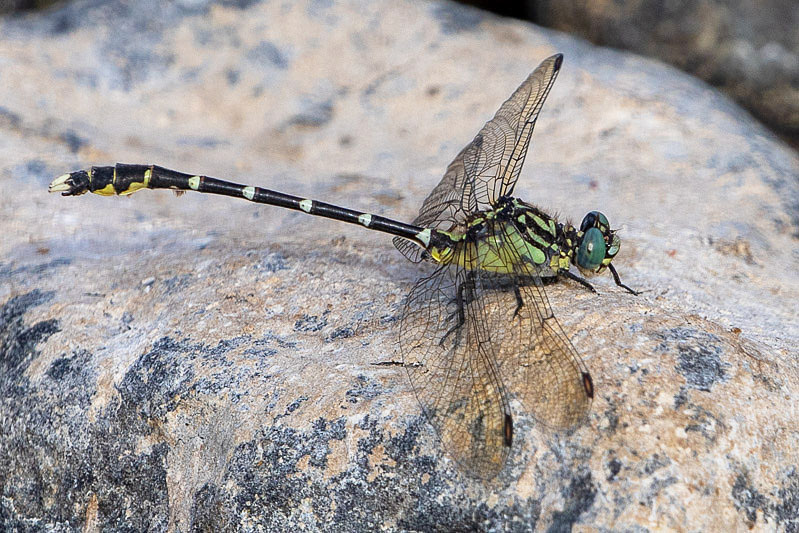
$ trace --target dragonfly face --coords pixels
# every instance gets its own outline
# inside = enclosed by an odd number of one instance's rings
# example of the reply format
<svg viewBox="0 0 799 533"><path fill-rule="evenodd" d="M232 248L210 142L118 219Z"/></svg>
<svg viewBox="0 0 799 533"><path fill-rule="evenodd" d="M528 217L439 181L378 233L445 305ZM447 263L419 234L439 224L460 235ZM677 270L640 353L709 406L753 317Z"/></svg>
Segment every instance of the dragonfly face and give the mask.
<svg viewBox="0 0 799 533"><path fill-rule="evenodd" d="M620 249L620 241L615 231L611 230L607 218L601 212L593 211L584 216L575 244L575 263L584 275L589 275L600 273L608 267Z"/></svg>

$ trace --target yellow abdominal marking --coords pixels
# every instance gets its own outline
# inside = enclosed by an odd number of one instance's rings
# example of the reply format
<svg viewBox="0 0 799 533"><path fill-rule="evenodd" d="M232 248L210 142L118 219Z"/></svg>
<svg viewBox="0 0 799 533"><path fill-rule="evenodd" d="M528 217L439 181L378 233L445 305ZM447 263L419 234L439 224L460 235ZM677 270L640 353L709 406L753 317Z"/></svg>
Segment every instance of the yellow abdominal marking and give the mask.
<svg viewBox="0 0 799 533"><path fill-rule="evenodd" d="M299 206L304 212L309 213L311 211L313 203L311 200L304 200L300 201Z"/></svg>
<svg viewBox="0 0 799 533"><path fill-rule="evenodd" d="M95 194L103 196L111 196L116 195L116 193L112 183L107 184L104 188L93 191Z"/></svg>
<svg viewBox="0 0 799 533"><path fill-rule="evenodd" d="M128 195L132 194L137 191L148 187L152 174L152 169L147 169L144 173L143 181L138 181L130 183L128 189L119 193L121 195ZM116 177L116 168L115 170L115 179Z"/></svg>
<svg viewBox="0 0 799 533"><path fill-rule="evenodd" d="M369 227L370 223L371 225L371 220L372 216L369 214L360 214L358 218L359 223L363 225L365 227Z"/></svg>
<svg viewBox="0 0 799 533"><path fill-rule="evenodd" d="M245 198L249 200L253 200L255 193L255 188L251 186L248 186L243 189L242 193Z"/></svg>
<svg viewBox="0 0 799 533"><path fill-rule="evenodd" d="M431 257L435 262L443 264L447 264L451 263L451 259L453 254L453 248L449 247L439 248L434 247L429 250Z"/></svg>
<svg viewBox="0 0 799 533"><path fill-rule="evenodd" d="M201 176L194 176L188 179L188 181L189 187L193 190L198 190L200 185L201 180Z"/></svg>
<svg viewBox="0 0 799 533"><path fill-rule="evenodd" d="M143 188L147 187L146 183L140 182L132 182L128 188L128 189L119 193L121 195L129 195Z"/></svg>

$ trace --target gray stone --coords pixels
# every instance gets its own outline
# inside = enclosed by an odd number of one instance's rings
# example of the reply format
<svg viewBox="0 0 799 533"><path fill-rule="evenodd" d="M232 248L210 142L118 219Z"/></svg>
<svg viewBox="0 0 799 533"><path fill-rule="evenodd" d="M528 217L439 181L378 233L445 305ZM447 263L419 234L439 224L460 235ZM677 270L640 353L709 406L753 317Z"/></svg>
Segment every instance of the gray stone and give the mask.
<svg viewBox="0 0 799 533"><path fill-rule="evenodd" d="M580 525L612 530L796 530L799 501L799 361L799 158L726 98L684 74L629 54L594 47L566 36L442 2L139 2L77 2L49 12L0 21L0 222L0 522L5 530L328 530L564 530ZM615 262L625 282L646 292L635 298L616 287L608 276L593 279L598 295L566 282L547 288L552 306L595 378L596 394L589 421L569 434L543 429L515 403L517 437L505 470L492 482L478 482L460 474L424 420L402 369L372 364L397 359L396 326L404 294L424 269L406 262L385 236L297 213L209 195L143 191L129 198L47 196L48 181L66 171L114 161L152 163L308 196L409 221L452 159L539 61L559 50L565 63L537 125L516 195L574 220L599 207L621 231L622 249Z"/></svg>
<svg viewBox="0 0 799 533"><path fill-rule="evenodd" d="M799 4L794 0L705 0L690 2L664 2L660 0L608 2L541 0L535 3L536 18L540 23L556 29L581 35L595 43L624 49L663 60L697 76L727 93L765 122L795 141L799 142L799 19Z"/></svg>

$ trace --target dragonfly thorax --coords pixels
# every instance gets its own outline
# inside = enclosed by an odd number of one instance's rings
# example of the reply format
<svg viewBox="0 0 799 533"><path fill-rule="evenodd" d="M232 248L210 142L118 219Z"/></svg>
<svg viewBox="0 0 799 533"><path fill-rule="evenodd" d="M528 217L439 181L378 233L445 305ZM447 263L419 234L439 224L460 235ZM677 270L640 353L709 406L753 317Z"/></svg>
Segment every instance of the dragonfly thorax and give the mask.
<svg viewBox="0 0 799 533"><path fill-rule="evenodd" d="M502 274L513 274L529 276L554 277L562 270L568 271L573 262L586 276L603 271L619 251L619 239L610 228L606 217L595 210L585 216L579 229L569 224L560 223L552 216L532 205L515 198L505 197L498 201L493 209L478 212L471 215L463 222L447 231L437 231L440 238L429 249L430 258L439 263L456 265L471 270L482 270Z"/></svg>
<svg viewBox="0 0 799 533"><path fill-rule="evenodd" d="M552 217L535 207L513 198L501 198L492 209L474 213L462 223L446 232L438 232L444 236L440 245L430 247L430 256L436 262L455 265L471 270L482 270L502 274L549 277L555 276L560 269L569 267L573 253L568 234L575 233L574 228L561 225Z"/></svg>

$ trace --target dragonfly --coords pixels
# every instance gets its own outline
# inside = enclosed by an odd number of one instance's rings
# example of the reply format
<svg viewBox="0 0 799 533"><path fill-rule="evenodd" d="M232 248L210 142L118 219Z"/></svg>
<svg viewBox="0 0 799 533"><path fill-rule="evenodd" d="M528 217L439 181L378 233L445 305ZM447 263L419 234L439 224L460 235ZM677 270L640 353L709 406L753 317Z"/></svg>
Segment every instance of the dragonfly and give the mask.
<svg viewBox="0 0 799 533"><path fill-rule="evenodd" d="M491 480L503 469L514 441L513 400L517 400L541 426L555 430L574 428L586 419L595 393L592 376L555 316L545 292L545 285L566 278L596 293L587 277L609 270L616 284L633 294L639 294L623 283L611 262L620 250L620 240L603 213L592 210L578 228L512 196L538 116L562 65L562 53L543 60L449 165L442 179L424 201L416 218L409 224L376 215L258 187L147 165L118 163L113 166L97 166L58 176L48 189L68 197L89 192L101 195L128 195L143 189L167 189L224 195L300 211L393 235L396 248L410 261L434 265L413 286L403 304L399 325L400 362L406 371L423 414L435 430L444 450L469 477Z"/></svg>

